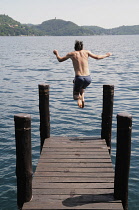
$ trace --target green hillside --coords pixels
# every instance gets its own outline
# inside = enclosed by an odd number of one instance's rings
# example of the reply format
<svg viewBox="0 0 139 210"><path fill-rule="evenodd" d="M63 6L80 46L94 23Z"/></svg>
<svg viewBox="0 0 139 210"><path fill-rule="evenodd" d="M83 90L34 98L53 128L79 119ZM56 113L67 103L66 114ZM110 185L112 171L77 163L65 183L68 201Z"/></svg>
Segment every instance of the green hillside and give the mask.
<svg viewBox="0 0 139 210"><path fill-rule="evenodd" d="M42 32L41 32L37 30L32 27L28 27L27 25L24 25L19 22L14 20L10 17L6 15L0 15L0 36L12 36L27 35L25 36L30 35L42 35Z"/></svg>
<svg viewBox="0 0 139 210"><path fill-rule="evenodd" d="M85 28L92 31L95 35L135 35L139 34L139 25L135 25L133 26L122 26L110 29L106 29L96 26L84 26L84 28Z"/></svg>
<svg viewBox="0 0 139 210"><path fill-rule="evenodd" d="M68 21L66 21L58 19L54 19L46 21L36 27L40 30L47 35L58 36L75 36L73 35L77 36L88 35L93 35L93 32L89 30L79 26L72 22Z"/></svg>
<svg viewBox="0 0 139 210"><path fill-rule="evenodd" d="M110 29L109 30L109 34L114 35L135 35L139 34L139 25L136 25L132 26L121 26L116 28Z"/></svg>
<svg viewBox="0 0 139 210"><path fill-rule="evenodd" d="M103 27L93 26L82 26L86 29L91 30L94 34L95 35L100 35L107 34L107 29L101 28Z"/></svg>
<svg viewBox="0 0 139 210"><path fill-rule="evenodd" d="M20 25L20 23L14 20L8 16L6 15L0 15L0 24L3 25L7 25L5 24L10 25Z"/></svg>

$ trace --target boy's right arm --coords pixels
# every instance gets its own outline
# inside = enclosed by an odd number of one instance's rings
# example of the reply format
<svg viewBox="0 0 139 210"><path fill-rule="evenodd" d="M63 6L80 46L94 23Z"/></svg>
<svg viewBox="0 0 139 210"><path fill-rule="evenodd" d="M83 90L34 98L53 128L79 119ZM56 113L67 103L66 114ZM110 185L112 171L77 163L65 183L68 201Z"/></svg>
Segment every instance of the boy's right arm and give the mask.
<svg viewBox="0 0 139 210"><path fill-rule="evenodd" d="M60 57L58 52L59 51L55 50L53 52L56 56L58 61L61 62L62 62L70 58L69 54L65 55L67 56L61 57Z"/></svg>

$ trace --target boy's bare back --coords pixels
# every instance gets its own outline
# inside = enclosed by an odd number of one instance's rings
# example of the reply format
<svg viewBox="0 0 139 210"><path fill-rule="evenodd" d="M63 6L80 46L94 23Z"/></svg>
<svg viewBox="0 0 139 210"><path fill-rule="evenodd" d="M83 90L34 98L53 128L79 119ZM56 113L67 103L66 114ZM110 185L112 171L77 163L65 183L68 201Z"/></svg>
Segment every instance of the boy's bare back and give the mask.
<svg viewBox="0 0 139 210"><path fill-rule="evenodd" d="M67 54L68 57L72 59L70 60L72 60L75 73L75 75L82 76L86 76L90 75L88 64L88 51L86 50L81 50L79 51L75 51Z"/></svg>

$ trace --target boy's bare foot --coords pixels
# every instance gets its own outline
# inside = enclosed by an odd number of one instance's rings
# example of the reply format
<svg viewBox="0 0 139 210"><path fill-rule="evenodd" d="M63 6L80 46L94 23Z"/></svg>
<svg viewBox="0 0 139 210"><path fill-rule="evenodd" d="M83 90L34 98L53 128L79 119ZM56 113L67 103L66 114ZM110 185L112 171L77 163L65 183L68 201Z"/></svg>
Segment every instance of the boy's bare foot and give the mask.
<svg viewBox="0 0 139 210"><path fill-rule="evenodd" d="M82 108L84 108L84 93L83 91L82 95L79 96L78 102L77 102L79 107Z"/></svg>
<svg viewBox="0 0 139 210"><path fill-rule="evenodd" d="M80 108L84 108L82 106L82 100L79 98L77 102L77 103Z"/></svg>

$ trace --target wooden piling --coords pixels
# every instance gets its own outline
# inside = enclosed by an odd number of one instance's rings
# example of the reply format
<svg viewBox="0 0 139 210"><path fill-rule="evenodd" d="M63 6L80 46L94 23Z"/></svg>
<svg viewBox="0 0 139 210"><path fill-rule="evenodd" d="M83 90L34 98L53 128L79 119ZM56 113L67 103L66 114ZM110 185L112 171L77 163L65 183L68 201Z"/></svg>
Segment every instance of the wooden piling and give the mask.
<svg viewBox="0 0 139 210"><path fill-rule="evenodd" d="M114 86L112 85L103 85L103 101L102 118L102 125L101 134L101 138L106 140L107 145L110 149L109 150L110 153L111 149L111 138L112 122L113 106L114 90Z"/></svg>
<svg viewBox="0 0 139 210"><path fill-rule="evenodd" d="M15 130L16 150L16 166L17 186L17 204L19 209L21 209L24 203L30 201L32 197L32 168L31 141L31 116L27 114L20 114L14 116L15 126Z"/></svg>
<svg viewBox="0 0 139 210"><path fill-rule="evenodd" d="M128 208L128 183L129 173L130 163L131 145L131 137L132 121L132 117L130 114L126 113L121 113L117 115L117 148L116 157L115 172L114 191L114 197L117 199L121 199L122 201L123 206L124 210L127 210Z"/></svg>
<svg viewBox="0 0 139 210"><path fill-rule="evenodd" d="M43 146L45 139L50 137L50 121L49 104L49 85L44 84L40 84L38 85L39 89L39 103L40 119L40 131L41 145L40 150L42 151Z"/></svg>

